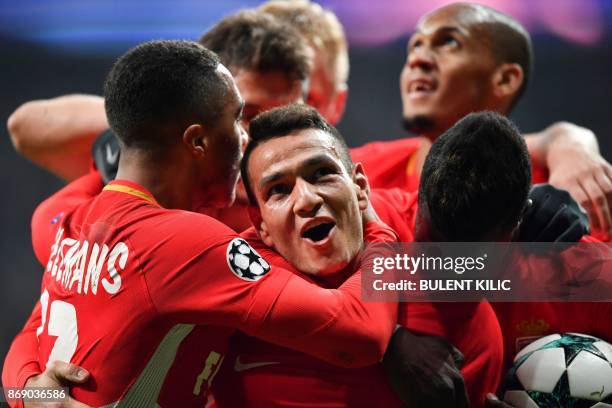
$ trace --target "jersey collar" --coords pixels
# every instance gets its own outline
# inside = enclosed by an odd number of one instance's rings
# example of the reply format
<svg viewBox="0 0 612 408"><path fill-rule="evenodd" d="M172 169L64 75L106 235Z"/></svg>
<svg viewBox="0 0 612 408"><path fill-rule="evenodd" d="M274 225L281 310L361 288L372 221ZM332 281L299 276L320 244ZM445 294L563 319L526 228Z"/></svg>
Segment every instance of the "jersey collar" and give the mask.
<svg viewBox="0 0 612 408"><path fill-rule="evenodd" d="M154 205L161 207L160 205L149 191L143 187L135 183L124 180L113 180L106 185L102 190L109 191L113 191L128 194L142 199Z"/></svg>

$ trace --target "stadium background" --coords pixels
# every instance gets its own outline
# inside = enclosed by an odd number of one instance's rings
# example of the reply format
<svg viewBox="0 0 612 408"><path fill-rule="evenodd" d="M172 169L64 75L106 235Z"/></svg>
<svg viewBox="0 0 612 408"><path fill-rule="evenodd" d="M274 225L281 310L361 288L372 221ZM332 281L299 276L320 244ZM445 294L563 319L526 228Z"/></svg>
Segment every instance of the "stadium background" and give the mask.
<svg viewBox="0 0 612 408"><path fill-rule="evenodd" d="M132 46L149 39L166 38L194 39L222 17L242 7L256 6L260 1L194 0L92 0L81 2L69 0L23 0L16 2L0 0L0 172L3 190L0 209L0 361L4 361L10 342L22 325L39 295L41 268L34 257L30 243L30 217L37 203L61 187L62 181L40 169L14 152L4 125L10 114L19 104L32 99L48 98L67 93L101 93L103 79L116 57ZM602 154L612 162L612 80L612 0L491 0L481 2L506 12L519 19L533 35L535 54L535 77L525 96L511 117L524 132L539 130L554 121L567 120L592 129L598 136ZM400 126L401 106L398 89L398 76L405 59L405 42L420 15L450 1L444 0L383 0L376 2L365 0L327 0L319 3L334 10L345 27L350 43L350 90L347 109L339 128L353 147L373 139L389 139L407 136Z"/></svg>

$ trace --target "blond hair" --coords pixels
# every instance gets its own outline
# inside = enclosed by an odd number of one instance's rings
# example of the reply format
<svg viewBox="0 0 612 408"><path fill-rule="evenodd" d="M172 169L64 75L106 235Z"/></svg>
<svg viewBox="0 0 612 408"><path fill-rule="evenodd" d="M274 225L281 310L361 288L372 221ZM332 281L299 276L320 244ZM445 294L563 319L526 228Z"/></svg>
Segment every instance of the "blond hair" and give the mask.
<svg viewBox="0 0 612 408"><path fill-rule="evenodd" d="M260 6L259 10L273 15L287 22L297 29L310 43L318 54L322 55L327 73L337 88L347 83L349 71L348 48L346 39L342 25L332 11L322 8L319 4L306 0L270 0Z"/></svg>

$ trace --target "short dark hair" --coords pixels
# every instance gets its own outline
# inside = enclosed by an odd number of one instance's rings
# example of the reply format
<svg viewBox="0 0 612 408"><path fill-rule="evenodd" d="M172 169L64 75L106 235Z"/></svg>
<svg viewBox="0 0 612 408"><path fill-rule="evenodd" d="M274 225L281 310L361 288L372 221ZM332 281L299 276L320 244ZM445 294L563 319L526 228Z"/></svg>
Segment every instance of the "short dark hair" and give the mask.
<svg viewBox="0 0 612 408"><path fill-rule="evenodd" d="M266 13L254 10L244 10L223 19L200 38L199 43L218 54L221 61L234 73L238 70L243 69L260 72L280 71L292 80L304 81L309 77L312 63L309 49L306 42L294 28Z"/></svg>
<svg viewBox="0 0 612 408"><path fill-rule="evenodd" d="M511 232L519 221L526 207L531 181L531 166L526 144L514 125L505 117L493 112L481 112L467 115L436 140L427 157L422 171L419 192L419 212L424 211L426 220L433 226L437 239L448 241L481 241L495 231Z"/></svg>
<svg viewBox="0 0 612 408"><path fill-rule="evenodd" d="M530 36L526 29L515 19L490 7L478 4L464 3L460 5L476 10L482 15L487 16L477 26L482 27L489 36L491 51L494 58L498 63L516 63L523 69L523 81L519 89L510 104L509 111L511 111L524 93L531 79L534 59L532 45Z"/></svg>
<svg viewBox="0 0 612 408"><path fill-rule="evenodd" d="M256 116L250 123L249 130L250 140L245 150L241 164L241 176L251 205L256 206L257 202L253 192L248 173L248 163L252 153L259 145L268 140L293 134L300 130L311 129L317 129L323 131L333 139L338 149L341 160L347 171L352 171L353 164L346 141L336 128L325 120L316 109L305 104L296 103L270 109Z"/></svg>
<svg viewBox="0 0 612 408"><path fill-rule="evenodd" d="M105 107L110 126L125 147L153 150L178 142L162 132L164 125L181 125L194 120L203 123L213 123L222 111L229 86L224 78L218 73L219 59L215 54L195 42L187 41L150 41L142 44L130 50L116 61L106 79L104 87Z"/></svg>

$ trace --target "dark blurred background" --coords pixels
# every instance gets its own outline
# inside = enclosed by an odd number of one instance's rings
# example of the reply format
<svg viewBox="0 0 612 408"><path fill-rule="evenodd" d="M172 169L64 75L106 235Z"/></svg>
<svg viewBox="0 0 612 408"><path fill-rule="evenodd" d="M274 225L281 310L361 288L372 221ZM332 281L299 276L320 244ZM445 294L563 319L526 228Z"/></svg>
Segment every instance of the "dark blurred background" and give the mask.
<svg viewBox="0 0 612 408"><path fill-rule="evenodd" d="M61 187L63 182L14 153L4 124L13 110L28 100L46 98L68 93L101 93L103 79L116 57L135 44L149 39L164 38L195 39L218 19L240 8L258 5L258 1L91 0L84 2L65 0L24 0L15 2L0 0L0 173L5 191L0 203L0 359L2 363L12 339L22 326L40 293L41 266L37 263L30 245L30 217L37 203ZM592 129L598 135L601 151L608 161L612 160L612 110L609 103L612 92L612 0L492 0L482 2L512 15L520 20L533 35L536 58L534 81L511 117L524 132L540 130L555 121L566 120ZM450 1L400 0L338 0L319 2L335 11L344 25L350 41L350 90L346 114L339 128L353 146L375 139L390 139L408 136L400 127L401 105L398 89L398 77L405 58L405 42L419 16Z"/></svg>

